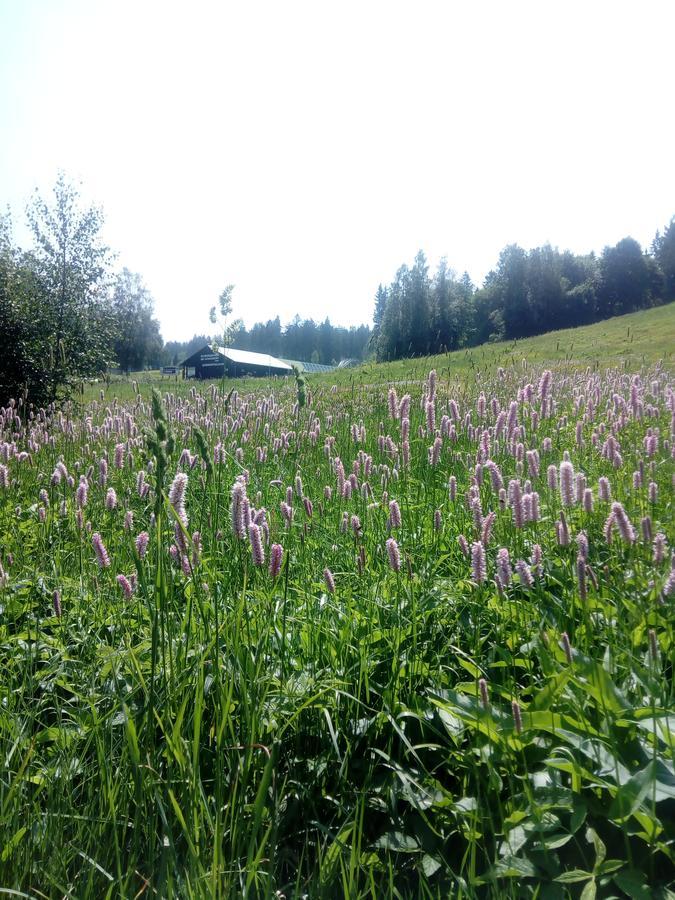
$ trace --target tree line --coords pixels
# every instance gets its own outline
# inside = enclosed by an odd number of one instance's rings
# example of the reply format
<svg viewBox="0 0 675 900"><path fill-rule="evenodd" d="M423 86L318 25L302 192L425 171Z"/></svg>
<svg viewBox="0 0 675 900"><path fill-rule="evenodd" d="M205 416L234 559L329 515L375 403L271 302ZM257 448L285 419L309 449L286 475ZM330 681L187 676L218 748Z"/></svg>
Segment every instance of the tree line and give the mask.
<svg viewBox="0 0 675 900"><path fill-rule="evenodd" d="M328 318L319 324L311 319L301 320L297 314L291 322L283 327L278 316L266 322L257 322L248 331L240 321L234 322L228 329L228 344L238 349L266 353L276 357L330 365L345 359L363 360L369 352L371 329L368 325L346 327L333 325ZM219 341L219 336L196 335L187 342L168 341L164 346L163 357L165 365L176 365L207 343L212 344Z"/></svg>
<svg viewBox="0 0 675 900"><path fill-rule="evenodd" d="M430 274L425 254L420 250L411 266L403 265L389 286L379 286L375 299L371 347L379 361L449 351L490 341L525 337L553 330L581 325L675 300L675 216L662 233L658 231L647 253L632 237L626 237L613 246L605 247L601 255L578 255L546 245L527 251L515 244L503 248L496 266L487 276L481 288L475 289L466 273L460 277L442 260L435 273Z"/></svg>

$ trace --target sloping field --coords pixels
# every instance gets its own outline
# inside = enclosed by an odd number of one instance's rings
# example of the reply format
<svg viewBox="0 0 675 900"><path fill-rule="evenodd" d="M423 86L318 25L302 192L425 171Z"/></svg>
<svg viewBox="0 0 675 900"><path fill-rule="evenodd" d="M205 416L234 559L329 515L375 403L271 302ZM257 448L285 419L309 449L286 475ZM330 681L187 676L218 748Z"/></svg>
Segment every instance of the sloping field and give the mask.
<svg viewBox="0 0 675 900"><path fill-rule="evenodd" d="M490 344L417 360L402 360L389 363L371 364L325 376L334 382L343 383L352 379L367 382L418 380L424 377L430 368L435 368L439 374L451 375L466 369L483 372L501 367L521 366L524 359L530 365L556 365L561 371L589 367L595 370L609 366L633 370L662 360L669 367L675 360L675 303L618 317L587 326L548 333L527 339Z"/></svg>

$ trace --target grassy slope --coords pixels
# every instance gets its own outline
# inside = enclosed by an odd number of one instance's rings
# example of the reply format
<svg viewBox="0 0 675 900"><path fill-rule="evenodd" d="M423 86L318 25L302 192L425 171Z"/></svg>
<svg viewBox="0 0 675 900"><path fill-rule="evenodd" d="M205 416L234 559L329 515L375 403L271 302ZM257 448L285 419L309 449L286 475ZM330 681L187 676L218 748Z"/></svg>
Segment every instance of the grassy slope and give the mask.
<svg viewBox="0 0 675 900"><path fill-rule="evenodd" d="M633 369L663 360L666 365L672 365L674 359L675 337L675 304L660 307L606 320L592 325L552 332L530 338L484 345L450 353L413 360L402 360L385 364L368 364L350 372L351 376L368 372L368 378L374 381L393 381L425 377L430 368L436 368L439 373L449 375L470 368L484 371L500 366L520 365L525 358L529 364L567 364L571 367L590 367L622 366ZM343 380L348 373L339 373L337 377ZM329 377L335 382L336 375L332 373Z"/></svg>

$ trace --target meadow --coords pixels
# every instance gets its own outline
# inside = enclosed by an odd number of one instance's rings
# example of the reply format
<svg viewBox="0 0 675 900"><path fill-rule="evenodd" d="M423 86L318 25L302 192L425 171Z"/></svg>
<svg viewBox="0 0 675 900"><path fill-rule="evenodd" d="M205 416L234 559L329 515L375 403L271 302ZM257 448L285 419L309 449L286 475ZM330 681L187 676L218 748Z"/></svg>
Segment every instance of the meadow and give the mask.
<svg viewBox="0 0 675 900"><path fill-rule="evenodd" d="M674 312L660 309L565 333L425 360L340 372L307 381L251 381L210 385L152 381L100 384L64 409L33 410L13 400L0 413L0 893L23 897L547 898L675 897L675 798L673 680L675 382L668 353Z"/></svg>

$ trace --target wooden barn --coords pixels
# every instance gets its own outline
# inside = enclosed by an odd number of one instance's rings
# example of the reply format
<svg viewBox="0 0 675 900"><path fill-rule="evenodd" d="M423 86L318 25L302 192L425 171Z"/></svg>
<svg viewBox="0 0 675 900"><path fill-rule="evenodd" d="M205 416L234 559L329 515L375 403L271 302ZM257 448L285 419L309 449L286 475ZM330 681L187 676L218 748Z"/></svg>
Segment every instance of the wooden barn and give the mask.
<svg viewBox="0 0 675 900"><path fill-rule="evenodd" d="M218 379L224 377L262 376L279 375L285 376L292 374L292 367L287 363L270 355L230 348L219 348L215 350L207 344L180 364L185 378Z"/></svg>

